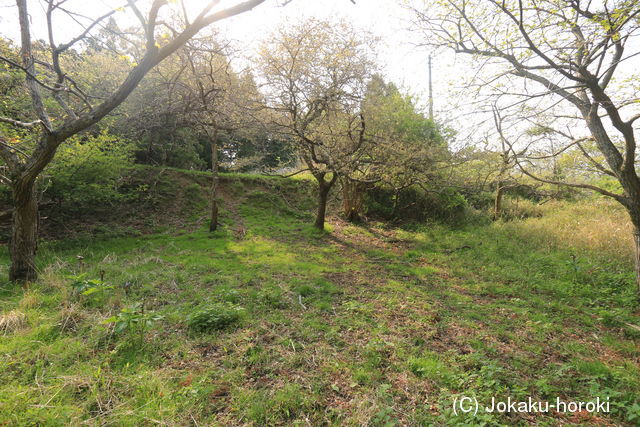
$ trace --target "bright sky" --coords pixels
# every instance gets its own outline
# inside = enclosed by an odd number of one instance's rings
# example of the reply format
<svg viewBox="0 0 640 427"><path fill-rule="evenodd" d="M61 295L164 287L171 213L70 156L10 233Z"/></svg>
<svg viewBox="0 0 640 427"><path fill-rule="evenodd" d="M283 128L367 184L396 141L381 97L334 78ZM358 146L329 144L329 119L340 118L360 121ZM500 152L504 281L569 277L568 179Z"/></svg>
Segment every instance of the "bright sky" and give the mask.
<svg viewBox="0 0 640 427"><path fill-rule="evenodd" d="M262 39L280 25L310 17L327 18L343 18L351 22L355 27L371 32L381 40L378 50L380 64L387 78L421 100L420 104L426 112L428 94L428 50L417 46L423 41L423 33L410 30L412 13L401 5L409 3L421 5L424 0L355 0L355 4L350 0L290 0L286 6L280 6L287 0L268 0L250 12L213 24L224 38L236 41L236 46L250 53ZM472 135L476 139L494 125L479 115L468 96L460 95L459 88L467 77L474 75L478 66L471 65L469 56L456 56L450 51L433 52L433 75L434 107L436 118L458 130L461 139ZM107 11L126 4L126 0L66 0L63 7L95 18ZM18 32L17 8L14 0L0 0L0 34L17 40ZM32 19L32 31L36 38L46 38L45 0L29 0L28 4ZM80 28L61 13L55 22L56 41L62 44L81 32ZM116 18L122 27L138 24L128 8L126 12L119 12ZM191 17L195 16L209 0L185 0ZM639 57L623 64L632 74L638 70ZM217 9L236 4L241 0L222 0ZM151 0L138 0L141 10L147 11Z"/></svg>
<svg viewBox="0 0 640 427"><path fill-rule="evenodd" d="M239 47L250 50L257 46L258 42L283 23L296 21L306 17L335 18L343 17L355 26L371 32L380 37L379 58L382 68L389 79L420 99L423 106L427 106L428 84L427 50L414 46L420 43L420 34L409 32L411 14L401 6L402 0L356 0L356 5L349 0L294 0L282 7L283 0L268 0L252 11L215 24L225 38L237 41ZM436 115L450 102L445 102L449 86L454 83L461 70L453 66L453 55L441 55L433 58L433 83ZM81 12L92 17L125 3L124 0L69 0L64 4L68 9ZM14 0L0 0L0 34L17 39L18 32L17 11ZM36 37L45 38L44 2L31 0L28 5L32 16L32 31ZM65 23L65 16L60 16L56 30L56 38L61 43L72 37L78 32L77 26ZM194 14L205 4L207 0L185 0ZM224 0L220 7L238 3L232 0Z"/></svg>
<svg viewBox="0 0 640 427"><path fill-rule="evenodd" d="M228 37L241 41L241 46L255 46L261 38L283 23L297 21L307 17L336 18L341 17L346 19L356 27L371 32L381 40L378 50L380 62L388 78L421 98L426 106L428 91L428 70L427 63L428 53L425 49L414 46L420 43L420 35L409 31L411 15L397 0L357 0L355 5L349 0L295 0L281 8L277 2L271 1L258 7L249 13L225 22L222 26L229 30ZM448 82L445 76L452 76L452 67L434 58L433 62L434 88L434 98L438 100L445 96ZM439 110L437 101L434 109Z"/></svg>

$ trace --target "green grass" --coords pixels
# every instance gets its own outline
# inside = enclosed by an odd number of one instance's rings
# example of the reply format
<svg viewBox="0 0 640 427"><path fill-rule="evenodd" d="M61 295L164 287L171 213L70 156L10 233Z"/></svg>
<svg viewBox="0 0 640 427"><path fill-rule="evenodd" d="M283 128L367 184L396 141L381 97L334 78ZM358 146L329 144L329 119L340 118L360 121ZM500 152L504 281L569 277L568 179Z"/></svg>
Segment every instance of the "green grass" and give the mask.
<svg viewBox="0 0 640 427"><path fill-rule="evenodd" d="M40 280L26 291L5 282L0 288L0 313L23 312L27 319L0 338L0 423L11 425L71 425L80 423L126 425L170 424L229 425L415 425L470 424L511 425L607 422L632 425L639 411L640 379L638 333L624 325L639 322L631 270L624 260L605 263L598 254L584 251L574 260L571 251L540 245L539 240L513 237L517 222L455 229L437 225L409 230L385 228L379 223L366 228L333 222L330 232L320 233L310 226L309 202L297 203L282 197L281 188L244 178L227 184L237 191L235 216L228 210L225 227L211 236L204 227L131 237L79 239L43 243L39 253ZM552 413L533 416L487 414L456 416L451 409L454 399L462 395L473 395L482 403L495 398L587 400L610 396L613 413L579 419ZM102 322L135 303L144 304L144 313L162 316L144 327L114 333L113 324ZM111 289L85 296L73 292L69 276L81 273L96 280L102 270ZM205 307L208 328L189 327ZM6 279L8 256L3 248L0 276ZM241 236L233 231L241 222L247 233Z"/></svg>

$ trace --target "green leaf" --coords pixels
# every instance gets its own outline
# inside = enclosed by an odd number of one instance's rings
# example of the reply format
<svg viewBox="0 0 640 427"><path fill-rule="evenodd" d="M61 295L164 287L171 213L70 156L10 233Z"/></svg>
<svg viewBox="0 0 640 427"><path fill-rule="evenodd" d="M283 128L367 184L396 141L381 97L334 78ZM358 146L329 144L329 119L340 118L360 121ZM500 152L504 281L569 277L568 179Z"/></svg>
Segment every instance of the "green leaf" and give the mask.
<svg viewBox="0 0 640 427"><path fill-rule="evenodd" d="M117 316L113 316L111 317L106 319L101 322L101 324L106 324L113 323L119 320Z"/></svg>

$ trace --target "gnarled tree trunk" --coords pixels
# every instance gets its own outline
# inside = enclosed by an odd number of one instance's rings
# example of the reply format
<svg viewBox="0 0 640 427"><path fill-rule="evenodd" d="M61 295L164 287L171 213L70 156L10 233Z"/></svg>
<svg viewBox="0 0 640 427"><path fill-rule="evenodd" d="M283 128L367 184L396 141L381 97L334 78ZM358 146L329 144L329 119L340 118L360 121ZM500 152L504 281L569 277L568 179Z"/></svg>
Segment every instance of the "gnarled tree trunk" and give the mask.
<svg viewBox="0 0 640 427"><path fill-rule="evenodd" d="M314 175L318 182L318 206L316 218L313 226L320 230L324 230L324 227L328 197L330 191L337 178L337 174L334 173L332 177L329 181L325 181L324 176L325 178L326 173L318 173Z"/></svg>
<svg viewBox="0 0 640 427"><path fill-rule="evenodd" d="M634 264L636 284L639 297L640 295L640 202L635 204L631 204L624 206L626 207L633 225L634 260Z"/></svg>
<svg viewBox="0 0 640 427"><path fill-rule="evenodd" d="M36 186L34 182L25 182L17 181L13 186L13 198L14 208L12 220L12 232L10 244L11 265L9 275L11 281L24 283L36 280L37 276L37 272L35 264L35 258L37 249L38 227L39 222L38 211L38 202L36 192Z"/></svg>
<svg viewBox="0 0 640 427"><path fill-rule="evenodd" d="M325 181L319 181L318 198L318 205L316 217L314 224L314 226L320 230L323 230L325 221L327 203L330 187L326 185Z"/></svg>
<svg viewBox="0 0 640 427"><path fill-rule="evenodd" d="M342 181L343 197L343 208L346 219L350 222L355 222L360 220L360 215L364 201L364 188L363 184L348 178L344 178Z"/></svg>

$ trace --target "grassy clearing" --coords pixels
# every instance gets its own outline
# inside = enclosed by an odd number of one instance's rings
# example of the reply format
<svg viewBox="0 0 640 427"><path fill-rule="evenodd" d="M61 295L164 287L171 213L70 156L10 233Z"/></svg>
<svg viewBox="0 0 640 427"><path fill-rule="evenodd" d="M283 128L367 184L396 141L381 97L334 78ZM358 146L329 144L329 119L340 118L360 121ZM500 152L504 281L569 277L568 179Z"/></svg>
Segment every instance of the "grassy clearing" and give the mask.
<svg viewBox="0 0 640 427"><path fill-rule="evenodd" d="M5 328L0 344L0 423L19 425L116 424L283 425L298 424L367 425L485 423L511 425L535 423L633 424L640 414L640 335L624 323L638 323L638 306L633 294L632 275L623 253L607 261L574 238L576 249L560 249L570 234L553 233L559 220L551 217L454 230L441 226L390 230L379 224L355 227L333 219L329 232L321 233L309 227L310 218L283 192L241 181L228 184L223 229L212 237L203 228L110 239L76 239L44 244L41 253L42 279L27 291L5 284L0 289L0 312L4 316L25 315L19 327ZM489 404L491 397L581 400L610 397L612 413L599 416L558 414L454 416L451 402L462 395L472 395ZM98 280L104 270L104 284Z"/></svg>
<svg viewBox="0 0 640 427"><path fill-rule="evenodd" d="M577 255L593 258L594 256L629 265L633 262L632 226L625 210L619 203L607 198L600 198L571 203L553 201L524 210L531 217L526 221L518 221L503 223L503 227L508 233L512 233L522 240L532 240L532 246L541 249L567 249ZM522 205L527 201L521 201L519 206L513 202L509 203L517 210L523 211Z"/></svg>

